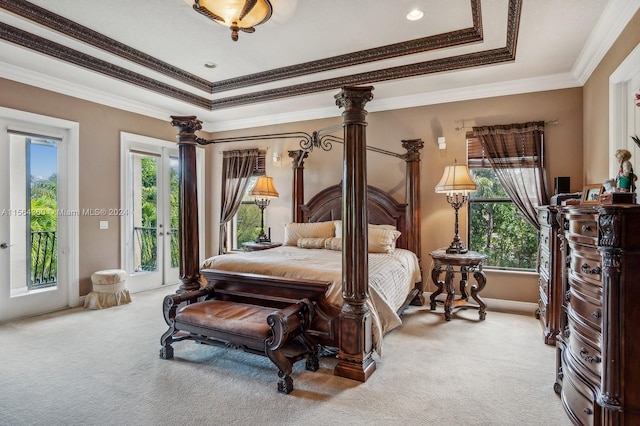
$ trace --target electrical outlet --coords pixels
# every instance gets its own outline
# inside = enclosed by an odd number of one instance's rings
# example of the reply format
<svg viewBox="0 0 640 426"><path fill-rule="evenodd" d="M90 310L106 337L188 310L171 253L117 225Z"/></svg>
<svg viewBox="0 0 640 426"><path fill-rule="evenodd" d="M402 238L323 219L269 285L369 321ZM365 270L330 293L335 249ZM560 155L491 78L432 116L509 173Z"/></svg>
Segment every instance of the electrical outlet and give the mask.
<svg viewBox="0 0 640 426"><path fill-rule="evenodd" d="M104 229L108 229L109 225L108 221L100 221L99 228L99 229L104 230Z"/></svg>

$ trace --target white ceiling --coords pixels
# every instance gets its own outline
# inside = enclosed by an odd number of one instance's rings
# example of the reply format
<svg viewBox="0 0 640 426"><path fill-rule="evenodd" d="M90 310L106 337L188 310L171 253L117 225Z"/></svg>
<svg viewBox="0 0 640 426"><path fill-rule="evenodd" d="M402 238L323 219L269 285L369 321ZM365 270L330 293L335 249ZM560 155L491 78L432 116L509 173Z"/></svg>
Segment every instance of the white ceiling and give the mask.
<svg viewBox="0 0 640 426"><path fill-rule="evenodd" d="M368 112L484 97L581 86L640 5L638 0L272 0L274 14L252 34L241 33L237 42L231 41L230 30L191 10L191 0L30 0L0 0L0 77L162 119L169 120L169 115L195 115L204 122L202 130L217 131L341 115L333 98L344 80L350 85L350 76L364 73L364 85L374 85L374 100L367 104ZM481 39L473 42L359 64L283 78L281 73L268 71L343 55L348 60L356 52L472 28L474 3L480 4ZM33 12L33 4L119 42L136 56L139 52L213 84L245 76L254 84L217 93L181 81L174 73L168 75L90 44L83 37L96 40L94 33L84 30L75 38L13 8ZM429 71L432 63L457 64L456 59L503 50L513 45L515 60L454 70ZM413 76L389 79L387 70L412 70L415 64L421 64ZM88 61L132 78L108 76L86 65ZM422 20L411 22L404 17L415 6L426 12ZM509 12L521 6L518 23L509 28ZM273 81L261 83L253 81L257 72L276 77ZM238 96L239 106L209 106ZM261 95L284 92L284 98L260 100ZM76 63L54 53L61 49L69 54ZM218 65L213 70L203 66L207 61ZM511 45L506 34L518 35ZM31 34L53 43L45 43ZM147 89L139 81L148 82Z"/></svg>

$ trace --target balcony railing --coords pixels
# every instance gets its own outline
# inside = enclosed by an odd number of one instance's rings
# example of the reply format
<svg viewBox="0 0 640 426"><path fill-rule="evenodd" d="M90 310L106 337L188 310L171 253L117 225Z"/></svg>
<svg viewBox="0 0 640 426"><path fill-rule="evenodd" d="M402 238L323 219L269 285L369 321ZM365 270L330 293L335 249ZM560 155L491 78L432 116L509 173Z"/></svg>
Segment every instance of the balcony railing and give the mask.
<svg viewBox="0 0 640 426"><path fill-rule="evenodd" d="M135 264L134 269L136 272L157 271L157 260L156 256L158 248L157 227L134 227L134 239L135 243L134 250L134 254ZM178 247L178 228L171 228L171 240L170 244L171 254L171 267L175 268L179 266Z"/></svg>
<svg viewBox="0 0 640 426"><path fill-rule="evenodd" d="M41 288L56 285L57 281L57 238L56 231L36 231L31 233L31 288Z"/></svg>

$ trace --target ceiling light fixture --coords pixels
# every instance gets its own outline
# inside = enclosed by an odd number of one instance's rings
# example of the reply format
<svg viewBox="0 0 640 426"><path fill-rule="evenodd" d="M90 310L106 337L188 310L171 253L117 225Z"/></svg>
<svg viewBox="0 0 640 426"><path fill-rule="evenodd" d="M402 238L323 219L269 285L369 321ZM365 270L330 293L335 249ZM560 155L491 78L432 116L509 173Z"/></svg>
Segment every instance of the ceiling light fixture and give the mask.
<svg viewBox="0 0 640 426"><path fill-rule="evenodd" d="M271 17L272 11L272 6L269 0L195 0L193 6L194 10L220 24L230 27L232 40L237 42L239 30L250 34L256 31L254 27L265 22Z"/></svg>
<svg viewBox="0 0 640 426"><path fill-rule="evenodd" d="M411 21L415 21L421 19L424 15L424 14L421 10L417 9L413 9L415 10L411 10L406 16L407 19Z"/></svg>

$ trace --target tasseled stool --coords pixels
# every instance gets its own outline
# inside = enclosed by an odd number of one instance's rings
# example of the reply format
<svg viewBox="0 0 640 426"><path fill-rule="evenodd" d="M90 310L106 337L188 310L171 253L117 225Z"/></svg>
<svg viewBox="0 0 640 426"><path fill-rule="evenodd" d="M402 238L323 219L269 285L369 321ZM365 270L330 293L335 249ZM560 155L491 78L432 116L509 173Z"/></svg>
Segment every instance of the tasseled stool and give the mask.
<svg viewBox="0 0 640 426"><path fill-rule="evenodd" d="M86 296L84 306L85 308L94 309L102 309L114 306L130 303L131 299L129 291L125 287L127 274L124 270L116 269L111 269L94 272L91 277L92 285L92 291Z"/></svg>

